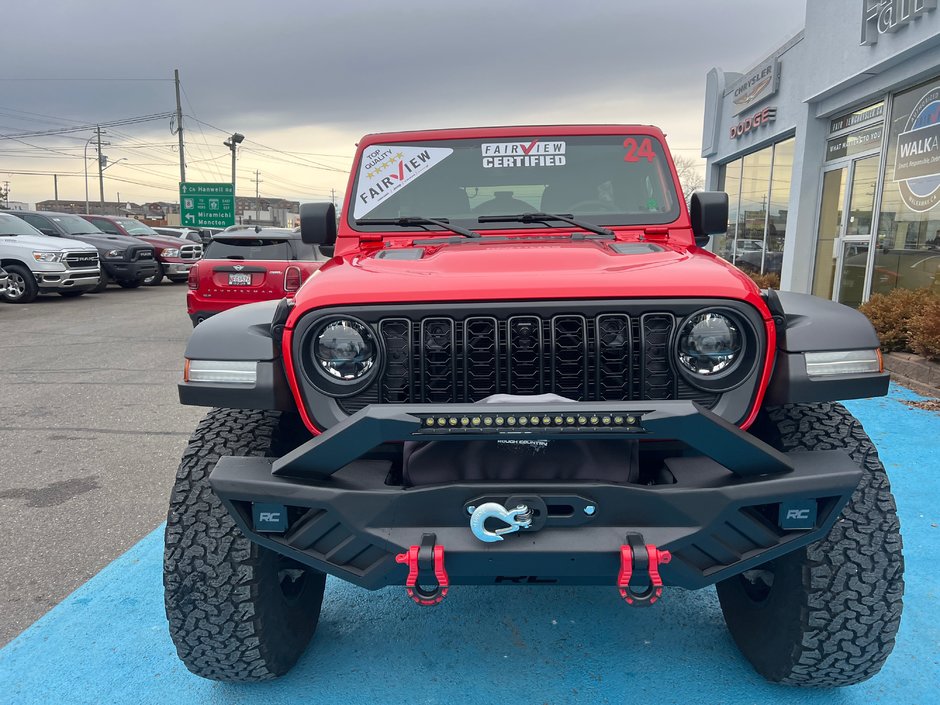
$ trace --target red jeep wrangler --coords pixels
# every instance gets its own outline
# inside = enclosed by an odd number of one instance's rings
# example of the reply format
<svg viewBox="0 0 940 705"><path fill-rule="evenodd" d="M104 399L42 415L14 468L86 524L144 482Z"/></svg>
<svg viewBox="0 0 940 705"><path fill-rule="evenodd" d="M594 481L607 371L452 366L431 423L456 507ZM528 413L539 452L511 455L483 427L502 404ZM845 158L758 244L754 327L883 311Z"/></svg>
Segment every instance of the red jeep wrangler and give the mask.
<svg viewBox="0 0 940 705"><path fill-rule="evenodd" d="M158 286L165 277L174 282L186 281L191 267L199 260L203 253L202 245L193 243L187 240L160 234L147 225L133 218L127 217L92 215L82 215L81 217L93 224L105 233L138 238L154 246L159 270L155 274L143 280L144 286Z"/></svg>
<svg viewBox="0 0 940 705"><path fill-rule="evenodd" d="M457 585L610 585L611 602L644 607L660 601L664 585L698 589L714 584L731 634L746 658L772 682L840 687L877 674L893 646L902 608L903 562L895 504L877 451L861 426L836 400L883 395L888 386L872 325L858 311L813 296L759 289L742 272L702 248L710 235L727 229L728 203L725 193L695 193L688 211L662 133L653 127L608 125L467 129L371 135L360 141L338 228L332 204L306 204L300 216L304 243L334 245L336 254L294 298L239 307L205 321L191 335L180 393L182 403L214 407L195 431L178 471L167 522L164 576L167 616L179 656L194 673L218 680L262 680L283 674L294 664L316 629L327 573L369 589L400 584L417 605L438 605Z"/></svg>
<svg viewBox="0 0 940 705"><path fill-rule="evenodd" d="M219 312L248 303L291 297L309 277L327 261L329 248L306 243L302 240L299 230L252 227L248 226L242 230L227 231L214 236L206 248L203 260L190 270L188 283L187 310L194 326Z"/></svg>

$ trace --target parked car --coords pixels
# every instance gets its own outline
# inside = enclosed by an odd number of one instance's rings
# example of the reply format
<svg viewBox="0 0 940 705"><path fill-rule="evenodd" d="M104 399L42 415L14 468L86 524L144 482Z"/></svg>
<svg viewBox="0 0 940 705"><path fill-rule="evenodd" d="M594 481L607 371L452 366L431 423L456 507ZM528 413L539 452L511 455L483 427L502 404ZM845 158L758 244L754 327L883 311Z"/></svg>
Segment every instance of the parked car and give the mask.
<svg viewBox="0 0 940 705"><path fill-rule="evenodd" d="M4 300L11 303L29 303L42 293L58 293L65 297L76 297L93 290L99 285L100 273L98 250L89 244L76 240L44 235L26 222L3 211L0 215L0 262L7 275L7 284L2 295Z"/></svg>
<svg viewBox="0 0 940 705"><path fill-rule="evenodd" d="M87 243L97 248L101 264L100 279L95 291L103 291L112 280L124 288L138 288L148 276L153 276L157 268L154 249L151 245L138 241L129 242L125 239L106 234L77 215L53 212L11 211L12 215L22 219L47 236L72 239Z"/></svg>
<svg viewBox="0 0 940 705"><path fill-rule="evenodd" d="M135 219L127 217L92 215L81 215L83 219L94 225L103 232L123 237L135 237L154 246L156 255L156 271L142 282L148 286L159 285L165 277L174 282L182 282L186 280L191 267L202 255L203 249L202 245L188 242L181 243L179 238L159 234L149 226Z"/></svg>
<svg viewBox="0 0 940 705"><path fill-rule="evenodd" d="M211 239L211 235L193 228L161 226L152 226L152 229L159 234L171 237L179 238L203 245L207 245Z"/></svg>
<svg viewBox="0 0 940 705"><path fill-rule="evenodd" d="M213 680L263 681L288 672L316 632L328 574L371 590L399 585L401 598L431 608L463 586L606 585L612 601L638 608L660 603L666 586L715 589L730 636L758 672L776 683L827 688L856 684L878 673L893 648L902 610L904 560L895 500L874 443L839 400L883 396L889 390L876 332L863 314L833 301L787 291L761 290L742 271L700 247L728 228L728 195L696 191L687 207L662 131L649 125L558 125L417 131L367 135L360 141L339 224L332 202L302 204L302 242L335 247L335 254L291 300L259 302L223 312L196 327L188 341L179 392L181 402L210 408L194 432L175 476L165 533L164 602L177 654L192 672ZM621 623L624 664L653 619ZM355 606L332 602L331 625L355 618ZM463 599L491 611L500 598L491 586L482 600ZM482 611L473 618L474 638L495 625ZM655 679L668 680L669 662L651 665ZM313 647L329 649L334 630Z"/></svg>
<svg viewBox="0 0 940 705"><path fill-rule="evenodd" d="M209 317L227 309L249 303L293 296L300 286L330 257L317 246L304 243L299 233L288 229L272 228L247 229L215 235L207 247L203 259L190 270L187 309L194 326Z"/></svg>

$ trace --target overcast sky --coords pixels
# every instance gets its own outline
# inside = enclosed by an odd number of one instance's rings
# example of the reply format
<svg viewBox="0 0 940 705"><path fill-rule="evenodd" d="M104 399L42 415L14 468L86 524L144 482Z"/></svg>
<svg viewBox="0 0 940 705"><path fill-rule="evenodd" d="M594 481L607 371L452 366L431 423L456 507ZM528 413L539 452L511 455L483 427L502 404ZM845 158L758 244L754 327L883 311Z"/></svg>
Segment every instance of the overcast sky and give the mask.
<svg viewBox="0 0 940 705"><path fill-rule="evenodd" d="M367 132L472 125L618 122L653 123L663 128L675 153L698 157L701 138L705 73L713 66L742 72L803 27L805 0L602 0L575 2L523 0L358 2L167 0L150 3L104 0L42 0L4 4L0 83L0 135L40 131L175 111L173 68L181 69L188 180L229 180L231 156L222 142L233 130L247 135L238 162L238 194L255 195L254 172L261 170L260 194L315 200L344 190L356 139ZM105 172L105 199L178 201L178 157L168 118L109 129L104 153L116 164ZM0 139L0 181L9 180L12 200L32 202L53 197L53 177L10 172L59 173L59 198L84 199L83 149L90 130L67 135ZM99 198L93 145L88 160L90 199Z"/></svg>

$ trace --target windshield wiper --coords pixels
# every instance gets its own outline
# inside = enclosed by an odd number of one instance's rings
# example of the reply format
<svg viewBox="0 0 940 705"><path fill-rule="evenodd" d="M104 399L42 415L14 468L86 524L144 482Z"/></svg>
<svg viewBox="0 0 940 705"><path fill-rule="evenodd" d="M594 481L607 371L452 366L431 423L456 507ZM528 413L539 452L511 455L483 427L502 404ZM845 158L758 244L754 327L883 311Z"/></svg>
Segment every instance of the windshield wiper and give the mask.
<svg viewBox="0 0 940 705"><path fill-rule="evenodd" d="M480 216L477 221L481 223L496 222L514 222L529 223L555 221L560 221L611 239L615 238L615 233L611 230L580 220L572 218L570 214L554 214L542 212L532 212L518 215L500 215Z"/></svg>
<svg viewBox="0 0 940 705"><path fill-rule="evenodd" d="M418 226L432 224L468 238L481 238L480 233L450 224L449 220L445 218L440 219L423 217L402 217L398 218L376 219L356 219L356 225L396 225L402 227L413 225Z"/></svg>

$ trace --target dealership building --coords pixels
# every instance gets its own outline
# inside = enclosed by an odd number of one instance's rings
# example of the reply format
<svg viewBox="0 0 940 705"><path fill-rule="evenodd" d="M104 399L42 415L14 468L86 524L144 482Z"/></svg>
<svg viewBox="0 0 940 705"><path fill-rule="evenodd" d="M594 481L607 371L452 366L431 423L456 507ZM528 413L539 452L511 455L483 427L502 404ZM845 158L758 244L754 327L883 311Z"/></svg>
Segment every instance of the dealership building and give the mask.
<svg viewBox="0 0 940 705"><path fill-rule="evenodd" d="M713 250L748 271L780 274L782 289L811 293L855 306L873 294L897 288L940 287L940 11L935 0L807 0L805 29L742 74L712 68L707 76L702 156L707 160L706 188L727 191L731 203L728 233L713 239Z"/></svg>

